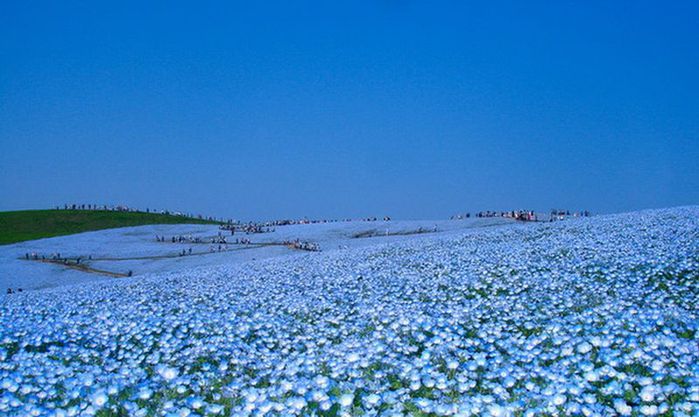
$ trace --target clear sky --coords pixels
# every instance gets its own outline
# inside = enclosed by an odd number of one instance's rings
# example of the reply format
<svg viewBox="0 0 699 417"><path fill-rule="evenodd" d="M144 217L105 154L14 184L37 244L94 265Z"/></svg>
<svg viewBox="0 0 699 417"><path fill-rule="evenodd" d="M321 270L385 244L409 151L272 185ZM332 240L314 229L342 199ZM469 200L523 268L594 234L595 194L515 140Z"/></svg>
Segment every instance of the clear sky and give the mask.
<svg viewBox="0 0 699 417"><path fill-rule="evenodd" d="M60 2L4 1L0 4L0 210L49 207L67 202L120 204L173 209L244 219L301 217L326 218L391 215L397 218L443 218L459 212L483 209L549 208L588 209L598 213L699 203L699 3L693 1L543 2L428 2L387 0L371 2L161 2Z"/></svg>

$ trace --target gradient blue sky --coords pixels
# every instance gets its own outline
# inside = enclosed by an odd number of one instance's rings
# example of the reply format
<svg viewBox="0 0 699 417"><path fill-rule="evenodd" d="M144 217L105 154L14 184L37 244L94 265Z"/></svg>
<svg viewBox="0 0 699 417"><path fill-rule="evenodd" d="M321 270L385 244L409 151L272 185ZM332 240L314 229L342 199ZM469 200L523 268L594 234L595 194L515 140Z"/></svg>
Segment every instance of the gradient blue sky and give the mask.
<svg viewBox="0 0 699 417"><path fill-rule="evenodd" d="M388 214L401 218L442 218L458 212L485 209L535 208L543 211L553 207L609 212L699 203L699 2L482 2L478 5L433 1L184 3L3 1L0 5L0 209L42 208L70 202L103 203L174 209L244 219L295 217L347 217Z"/></svg>

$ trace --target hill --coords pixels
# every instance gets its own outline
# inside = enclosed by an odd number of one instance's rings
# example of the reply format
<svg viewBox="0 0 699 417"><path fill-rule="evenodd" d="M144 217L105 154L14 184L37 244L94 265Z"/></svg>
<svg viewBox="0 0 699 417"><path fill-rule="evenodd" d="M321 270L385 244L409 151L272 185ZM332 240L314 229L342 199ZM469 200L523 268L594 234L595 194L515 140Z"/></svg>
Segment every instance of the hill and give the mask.
<svg viewBox="0 0 699 417"><path fill-rule="evenodd" d="M175 215L152 213L102 210L26 210L18 211L0 212L0 245L50 237L66 235L90 231L114 228L156 224L218 224L218 222Z"/></svg>
<svg viewBox="0 0 699 417"><path fill-rule="evenodd" d="M393 220L389 222L340 222L278 226L265 233L226 235L227 243L222 245L221 251L209 242L218 237L219 225L195 224L159 224L117 228L23 242L11 245L0 246L0 292L12 287L27 290L106 280L108 275L91 273L59 265L39 262L26 262L25 255L34 252L40 257L59 253L75 262L77 257L83 258L81 265L100 270L122 274L132 271L135 276L151 273L174 272L189 268L231 264L295 254L300 255L308 252L294 249L283 243L298 241L318 244L322 251L345 249L397 242L419 237L446 235L499 225L513 224L513 220L501 218L485 218L462 220ZM245 238L249 243L236 245L236 238ZM185 236L185 241L172 242L172 237ZM156 242L155 235L167 238L167 242ZM193 251L182 257L182 249Z"/></svg>
<svg viewBox="0 0 699 417"><path fill-rule="evenodd" d="M699 416L699 261L697 254L699 207L609 215L558 222L479 228L437 235L388 236L397 242L196 268L9 294L0 300L0 416L51 416L89 414L96 416L414 416ZM350 238L359 243L384 238Z"/></svg>

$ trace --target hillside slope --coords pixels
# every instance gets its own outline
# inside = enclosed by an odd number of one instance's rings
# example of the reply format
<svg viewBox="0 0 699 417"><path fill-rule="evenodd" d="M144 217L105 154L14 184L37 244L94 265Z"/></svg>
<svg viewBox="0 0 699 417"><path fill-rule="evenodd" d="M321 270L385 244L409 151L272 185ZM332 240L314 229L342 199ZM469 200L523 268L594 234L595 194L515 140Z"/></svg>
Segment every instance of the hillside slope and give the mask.
<svg viewBox="0 0 699 417"><path fill-rule="evenodd" d="M0 212L0 245L24 241L105 229L155 224L214 224L218 222L173 215L152 213L97 210L26 210L20 211Z"/></svg>
<svg viewBox="0 0 699 417"><path fill-rule="evenodd" d="M380 222L347 222L293 225L273 228L273 233L225 235L230 244L224 244L220 253L217 246L210 243L220 231L217 225L197 224L160 224L108 229L22 242L0 246L0 289L15 288L26 290L75 284L98 280L113 279L99 274L92 274L55 264L40 262L27 262L25 258L27 254L50 257L57 253L73 260L79 256L83 259L82 264L96 269L120 273L131 271L135 275L180 271L187 268L227 264L302 253L278 243L298 240L316 243L324 251L346 249L407 240L418 237L433 236L480 228L486 228L514 223L507 219L482 219L431 221L419 220ZM201 243L170 241L175 235L201 239ZM251 244L235 244L235 239L239 237L250 239ZM382 232L373 237L354 238L355 235L367 235L378 230ZM421 228L431 232L420 234L406 234ZM182 250L193 250L191 256L178 256ZM168 242L156 242L155 235L167 237Z"/></svg>
<svg viewBox="0 0 699 417"><path fill-rule="evenodd" d="M478 228L442 235L414 235L399 242L217 266L11 294L0 301L0 415L191 416L494 416L698 416L699 407L699 207L629 213L554 223Z"/></svg>

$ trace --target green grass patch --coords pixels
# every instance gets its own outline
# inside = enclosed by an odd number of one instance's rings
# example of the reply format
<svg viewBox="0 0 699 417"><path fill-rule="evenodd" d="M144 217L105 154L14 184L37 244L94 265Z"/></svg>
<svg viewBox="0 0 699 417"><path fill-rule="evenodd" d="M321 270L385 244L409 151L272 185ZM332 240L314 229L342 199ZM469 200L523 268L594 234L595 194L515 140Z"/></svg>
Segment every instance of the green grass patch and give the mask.
<svg viewBox="0 0 699 417"><path fill-rule="evenodd" d="M98 210L28 210L18 211L0 212L0 245L51 237L60 236L105 229L156 224L219 224L219 222L168 214Z"/></svg>

